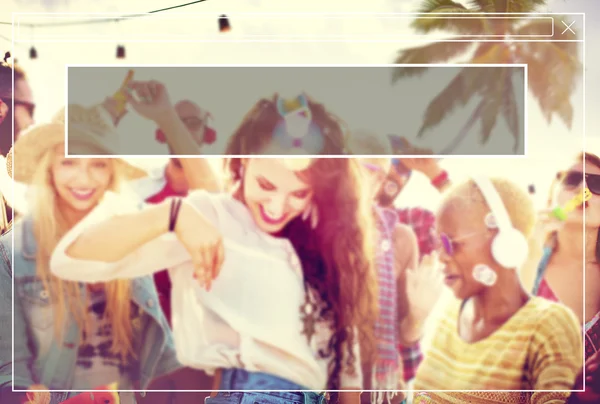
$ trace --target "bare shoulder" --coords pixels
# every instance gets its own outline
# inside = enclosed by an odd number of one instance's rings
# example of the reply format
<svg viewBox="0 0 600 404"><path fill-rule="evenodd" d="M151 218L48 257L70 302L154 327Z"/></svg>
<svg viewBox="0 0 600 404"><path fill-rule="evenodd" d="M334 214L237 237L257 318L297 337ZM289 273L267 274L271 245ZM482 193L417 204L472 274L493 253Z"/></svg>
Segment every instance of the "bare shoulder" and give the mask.
<svg viewBox="0 0 600 404"><path fill-rule="evenodd" d="M411 227L404 224L397 224L394 229L393 237L394 245L394 256L396 277L397 275L400 279L407 268L414 268L418 265L419 255L419 247L416 235L415 234Z"/></svg>
<svg viewBox="0 0 600 404"><path fill-rule="evenodd" d="M411 227L405 224L401 223L397 223L394 229L393 235L396 246L403 245L418 246L417 238L415 233Z"/></svg>

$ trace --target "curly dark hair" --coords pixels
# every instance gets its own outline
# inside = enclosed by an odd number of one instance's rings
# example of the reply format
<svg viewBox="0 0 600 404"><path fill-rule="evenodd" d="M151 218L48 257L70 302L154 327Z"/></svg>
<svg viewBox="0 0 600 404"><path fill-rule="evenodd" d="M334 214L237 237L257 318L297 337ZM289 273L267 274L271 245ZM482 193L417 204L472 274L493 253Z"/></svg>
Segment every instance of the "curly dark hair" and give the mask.
<svg viewBox="0 0 600 404"><path fill-rule="evenodd" d="M313 203L319 213L319 220L315 230L301 218L293 219L282 232L281 236L289 238L301 261L307 286L317 293L321 319L332 323L334 330L326 350L319 353L322 358L331 358L327 388L333 390L348 386L340 386L340 375L343 369L350 373L357 366L370 362L374 349L373 325L377 314L377 285L374 267L374 225L371 205L365 191L358 160L350 158L314 158L306 169L296 174L313 188ZM276 107L277 93L273 99L260 99L246 116L230 140L226 151L226 155L258 155L269 145L273 131L281 119ZM318 125L325 138L322 154L342 154L345 142L345 127L342 121L327 111L323 105L308 98L313 122ZM241 181L241 158L228 158L224 164L232 182ZM360 340L362 358L355 358L351 347Z"/></svg>

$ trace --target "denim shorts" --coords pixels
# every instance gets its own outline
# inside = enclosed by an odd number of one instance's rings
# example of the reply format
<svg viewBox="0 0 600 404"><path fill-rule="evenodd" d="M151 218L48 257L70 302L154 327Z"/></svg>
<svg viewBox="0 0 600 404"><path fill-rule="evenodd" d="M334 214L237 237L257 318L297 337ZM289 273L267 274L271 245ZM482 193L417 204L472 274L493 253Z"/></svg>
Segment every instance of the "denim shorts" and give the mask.
<svg viewBox="0 0 600 404"><path fill-rule="evenodd" d="M221 380L219 388L219 393L214 397L210 397L205 400L205 404L224 404L228 403L245 404L327 404L324 394L307 391L298 391L301 390L306 390L306 388L284 379L269 374L258 372L249 372L243 369L224 369L221 373ZM262 390L262 392L236 392L230 390ZM271 390L288 390L285 392L276 392Z"/></svg>

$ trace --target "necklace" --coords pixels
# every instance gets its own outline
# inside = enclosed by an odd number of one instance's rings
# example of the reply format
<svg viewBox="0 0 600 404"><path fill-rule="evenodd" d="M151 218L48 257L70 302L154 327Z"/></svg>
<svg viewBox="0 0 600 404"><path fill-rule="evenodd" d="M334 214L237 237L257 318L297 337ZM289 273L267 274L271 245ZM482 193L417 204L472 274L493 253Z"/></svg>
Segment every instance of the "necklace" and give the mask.
<svg viewBox="0 0 600 404"><path fill-rule="evenodd" d="M304 287L305 289L305 302L300 308L301 319L303 323L303 327L302 334L306 336L309 343L316 332L316 324L318 320L317 308L315 304L311 300L308 288L305 281Z"/></svg>

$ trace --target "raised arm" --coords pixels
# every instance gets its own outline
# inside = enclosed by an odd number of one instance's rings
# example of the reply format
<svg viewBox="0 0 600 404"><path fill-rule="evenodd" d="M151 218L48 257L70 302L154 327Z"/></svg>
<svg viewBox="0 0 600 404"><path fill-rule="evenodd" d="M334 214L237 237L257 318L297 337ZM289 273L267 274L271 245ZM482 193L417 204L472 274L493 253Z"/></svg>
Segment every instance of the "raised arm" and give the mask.
<svg viewBox="0 0 600 404"><path fill-rule="evenodd" d="M201 281L208 283L216 276L223 260L223 250L220 233L215 226L216 219L213 214L212 222L203 212L210 214L212 207L206 201L205 193L191 195L182 202L173 232L169 232L169 220L174 211L171 199L157 205L144 207L135 211L119 215L118 199L108 198L70 231L59 243L53 254L50 265L52 272L57 276L65 279L90 283L142 276L189 261L193 263Z"/></svg>
<svg viewBox="0 0 600 404"><path fill-rule="evenodd" d="M393 237L394 259L394 269L397 283L398 299L398 317L400 321L399 328L401 339L404 345L411 345L417 342L421 336L421 325L423 319L411 315L410 304L406 290L407 286L406 281L407 271L418 267L419 249L416 236L410 227L399 223L394 230Z"/></svg>
<svg viewBox="0 0 600 404"><path fill-rule="evenodd" d="M201 155L201 147L196 144L191 135L181 120L174 111L161 117L157 123L165 134L168 144L175 155ZM190 189L204 189L210 192L216 192L222 189L215 173L207 159L198 157L199 158L181 158L180 162L189 185Z"/></svg>
<svg viewBox="0 0 600 404"><path fill-rule="evenodd" d="M137 94L140 100L136 99L132 94L128 94L128 101L138 114L155 122L164 132L171 150L177 155L202 155L202 148L195 141L183 122L179 117L170 101L167 90L163 84L156 81L142 82L129 82L129 89ZM212 192L221 190L220 184L208 160L201 158L184 158L180 160L187 180L191 189L202 189Z"/></svg>

